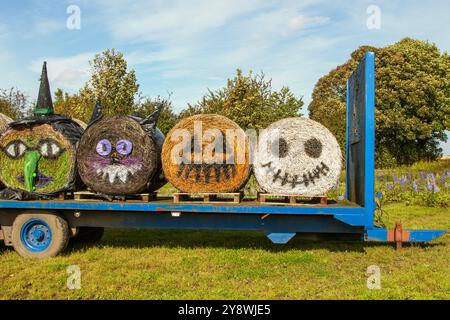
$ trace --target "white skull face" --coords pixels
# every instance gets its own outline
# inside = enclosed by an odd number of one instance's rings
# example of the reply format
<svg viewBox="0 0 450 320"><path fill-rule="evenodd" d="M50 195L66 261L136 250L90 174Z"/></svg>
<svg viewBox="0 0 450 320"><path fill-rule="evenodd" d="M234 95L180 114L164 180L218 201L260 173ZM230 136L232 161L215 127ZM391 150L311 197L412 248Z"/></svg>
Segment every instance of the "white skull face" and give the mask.
<svg viewBox="0 0 450 320"><path fill-rule="evenodd" d="M254 168L255 176L259 184L265 191L270 193L303 195L308 196L323 195L335 185L339 177L342 163L340 147L332 133L322 125L308 118L287 118L271 124L260 136L259 145L255 155Z"/></svg>

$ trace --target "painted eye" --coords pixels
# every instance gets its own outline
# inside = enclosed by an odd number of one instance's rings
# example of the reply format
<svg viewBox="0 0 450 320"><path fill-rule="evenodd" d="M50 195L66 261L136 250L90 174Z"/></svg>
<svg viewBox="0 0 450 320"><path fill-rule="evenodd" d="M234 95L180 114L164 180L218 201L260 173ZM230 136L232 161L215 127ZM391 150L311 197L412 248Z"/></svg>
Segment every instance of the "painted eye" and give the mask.
<svg viewBox="0 0 450 320"><path fill-rule="evenodd" d="M305 142L304 147L306 153L309 157L314 158L318 158L321 156L323 147L321 141L316 138L310 138Z"/></svg>
<svg viewBox="0 0 450 320"><path fill-rule="evenodd" d="M13 159L17 159L21 158L24 154L26 152L27 148L23 142L17 140L9 143L4 150L4 151L9 157Z"/></svg>
<svg viewBox="0 0 450 320"><path fill-rule="evenodd" d="M125 156L130 154L132 152L133 146L132 142L128 141L130 140L119 140L116 145L116 149L118 153Z"/></svg>
<svg viewBox="0 0 450 320"><path fill-rule="evenodd" d="M103 139L99 141L96 148L97 153L102 156L107 156L111 153L112 147L112 146L110 141L106 139Z"/></svg>
<svg viewBox="0 0 450 320"><path fill-rule="evenodd" d="M280 158L284 158L287 156L288 152L288 145L287 141L283 138L280 138L273 141L272 142L270 146L270 150L271 152L274 156L278 156Z"/></svg>
<svg viewBox="0 0 450 320"><path fill-rule="evenodd" d="M41 155L45 158L54 159L58 157L61 154L62 150L61 146L55 141L50 139L46 139L48 140L41 141L39 147L39 151Z"/></svg>

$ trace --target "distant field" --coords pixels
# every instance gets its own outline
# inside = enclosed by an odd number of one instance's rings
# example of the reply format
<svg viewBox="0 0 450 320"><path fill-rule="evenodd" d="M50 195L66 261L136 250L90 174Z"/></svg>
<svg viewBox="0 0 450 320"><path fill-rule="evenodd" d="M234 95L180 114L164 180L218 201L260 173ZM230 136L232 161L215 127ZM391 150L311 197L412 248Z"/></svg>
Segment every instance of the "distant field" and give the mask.
<svg viewBox="0 0 450 320"><path fill-rule="evenodd" d="M0 299L245 299L374 299L450 299L450 235L448 234L428 245L407 246L400 251L395 251L392 245L386 244L326 241L318 242L295 240L284 246L271 244L263 234L254 232L231 232L136 230L107 230L104 239L96 246L73 246L64 255L43 261L25 260L8 248L0 247ZM430 208L392 204L385 207L386 213L385 221L391 226L396 221L401 220L405 228L427 228L450 229L450 208ZM81 290L66 289L67 267L75 264L82 268ZM381 290L369 290L366 286L366 268L372 265L380 266L381 273Z"/></svg>

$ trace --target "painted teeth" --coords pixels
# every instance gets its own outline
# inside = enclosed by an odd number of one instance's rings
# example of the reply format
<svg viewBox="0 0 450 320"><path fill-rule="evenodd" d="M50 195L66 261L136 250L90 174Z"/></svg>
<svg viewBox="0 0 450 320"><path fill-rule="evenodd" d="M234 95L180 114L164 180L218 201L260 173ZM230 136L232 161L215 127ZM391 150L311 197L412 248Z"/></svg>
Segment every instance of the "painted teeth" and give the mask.
<svg viewBox="0 0 450 320"><path fill-rule="evenodd" d="M97 174L102 175L103 180L104 179L109 179L107 180L111 183L109 184L114 184L116 180L116 178L118 178L120 182L125 183L127 182L129 176L134 174L142 168L142 165L138 164L129 166L121 165L110 165L101 169L97 169Z"/></svg>
<svg viewBox="0 0 450 320"><path fill-rule="evenodd" d="M225 180L229 180L236 176L236 168L234 164L187 164L181 163L178 168L177 176L180 177L184 176L185 180L189 178L192 172L195 178L196 183L197 182L201 181L203 174L204 182L208 184L211 178L215 178L216 182L220 182L222 178Z"/></svg>
<svg viewBox="0 0 450 320"><path fill-rule="evenodd" d="M311 171L305 172L299 180L299 175L294 175L290 180L290 176L286 171L283 176L281 168L276 171L274 170L272 161L260 165L264 168L266 168L267 172L273 174L273 183L277 182L277 180L281 180L281 185L283 186L287 184L291 184L292 188L296 188L296 185L303 184L308 188L309 183L315 184L315 181L321 178L321 176L326 176L330 170L328 166L323 162L316 166L316 168Z"/></svg>

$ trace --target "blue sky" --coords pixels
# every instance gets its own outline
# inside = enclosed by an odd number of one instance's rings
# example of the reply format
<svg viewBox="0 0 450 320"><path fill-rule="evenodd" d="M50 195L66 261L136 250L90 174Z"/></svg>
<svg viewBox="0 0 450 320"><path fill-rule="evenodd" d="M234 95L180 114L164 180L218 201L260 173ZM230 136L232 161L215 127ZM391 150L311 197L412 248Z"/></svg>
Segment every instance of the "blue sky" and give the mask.
<svg viewBox="0 0 450 320"><path fill-rule="evenodd" d="M287 85L308 104L315 82L334 67L346 61L353 50L363 44L385 46L407 36L435 42L441 50L450 51L449 1L400 1L240 0L138 1L126 0L67 1L30 0L3 2L0 17L0 88L15 86L24 91L33 99L37 94L39 73L42 61L47 59L52 89L60 87L70 92L76 92L88 78L88 61L97 53L113 47L124 53L130 67L135 68L142 93L149 96L166 95L171 91L176 111L183 109L188 102L195 104L207 90L222 87L228 77L232 77L236 68L265 72L276 88ZM65 26L69 15L66 11L71 4L81 9L81 29L71 31ZM372 4L381 9L381 29L369 30L366 24L369 15L366 10ZM450 155L450 143L446 143L445 153Z"/></svg>

